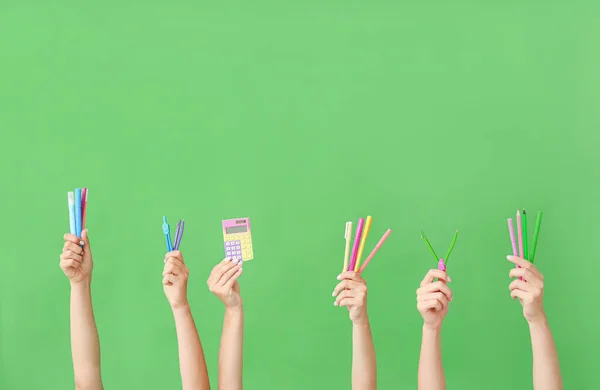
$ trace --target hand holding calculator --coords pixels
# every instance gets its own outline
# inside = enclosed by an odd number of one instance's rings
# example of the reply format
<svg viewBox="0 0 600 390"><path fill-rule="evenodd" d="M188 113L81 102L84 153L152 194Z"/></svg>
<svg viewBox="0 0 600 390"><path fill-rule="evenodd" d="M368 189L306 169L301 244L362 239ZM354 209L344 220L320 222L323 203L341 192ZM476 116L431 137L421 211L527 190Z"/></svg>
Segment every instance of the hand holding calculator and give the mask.
<svg viewBox="0 0 600 390"><path fill-rule="evenodd" d="M249 218L236 218L222 221L225 253L226 256L235 260L240 260L247 261L253 259L253 253L251 231Z"/></svg>

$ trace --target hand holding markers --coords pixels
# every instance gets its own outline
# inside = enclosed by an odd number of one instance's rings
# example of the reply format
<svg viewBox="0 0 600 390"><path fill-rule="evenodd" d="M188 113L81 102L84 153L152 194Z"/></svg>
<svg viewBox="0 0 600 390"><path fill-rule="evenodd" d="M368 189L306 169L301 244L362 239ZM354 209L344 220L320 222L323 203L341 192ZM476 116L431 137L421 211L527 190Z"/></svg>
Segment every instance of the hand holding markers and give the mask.
<svg viewBox="0 0 600 390"><path fill-rule="evenodd" d="M391 229L387 230L367 258L361 268L360 265L361 258L372 221L372 217L367 215L366 223L366 227L364 218L360 218L358 223L349 267L348 264L348 258L351 239L352 222L346 222L345 238L346 240L343 271L353 271L356 273L362 273L366 267L383 244L391 233ZM363 227L365 227L364 234L363 231Z"/></svg>
<svg viewBox="0 0 600 390"><path fill-rule="evenodd" d="M346 271L339 275L337 279L341 281L335 288L332 294L336 299L333 306L347 307L348 309L351 321L355 324L360 324L367 321L367 292L366 281L357 273L353 271Z"/></svg>
<svg viewBox="0 0 600 390"><path fill-rule="evenodd" d="M513 299L518 298L523 308L523 314L527 321L531 323L545 318L545 314L543 306L544 278L542 274L533 264L528 261L515 256L506 256L509 261L520 267L511 269L509 274L510 278L520 278L511 282L509 286L510 294Z"/></svg>
<svg viewBox="0 0 600 390"><path fill-rule="evenodd" d="M90 283L93 264L92 255L87 230L84 230L81 235L82 239L73 234L65 234L64 238L65 241L62 252L60 256L60 266L64 273L68 277L72 284L76 284L84 282Z"/></svg>
<svg viewBox="0 0 600 390"><path fill-rule="evenodd" d="M74 192L68 192L68 204L70 228L70 233L79 237L81 237L82 232L85 228L86 222L86 213L88 190L87 188L76 188Z"/></svg>

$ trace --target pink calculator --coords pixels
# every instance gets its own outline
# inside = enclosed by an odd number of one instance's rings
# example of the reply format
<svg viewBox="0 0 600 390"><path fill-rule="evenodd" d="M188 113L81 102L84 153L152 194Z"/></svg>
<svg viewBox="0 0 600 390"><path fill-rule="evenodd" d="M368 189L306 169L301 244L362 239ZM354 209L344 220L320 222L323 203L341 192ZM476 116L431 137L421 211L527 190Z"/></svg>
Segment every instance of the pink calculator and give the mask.
<svg viewBox="0 0 600 390"><path fill-rule="evenodd" d="M246 261L253 259L253 253L251 233L250 222L249 218L235 218L237 219L222 220L224 243L226 257Z"/></svg>

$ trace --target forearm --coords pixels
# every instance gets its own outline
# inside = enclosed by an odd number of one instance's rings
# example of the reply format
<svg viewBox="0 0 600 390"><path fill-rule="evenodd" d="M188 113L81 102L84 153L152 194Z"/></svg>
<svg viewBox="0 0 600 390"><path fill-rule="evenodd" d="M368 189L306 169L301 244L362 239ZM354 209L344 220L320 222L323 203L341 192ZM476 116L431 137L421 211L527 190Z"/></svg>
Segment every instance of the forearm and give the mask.
<svg viewBox="0 0 600 390"><path fill-rule="evenodd" d="M352 390L375 390L377 382L376 365L376 356L369 321L366 317L362 322L353 324L353 346L352 369Z"/></svg>
<svg viewBox="0 0 600 390"><path fill-rule="evenodd" d="M535 390L563 390L562 380L556 347L546 318L544 317L538 321L529 324L531 338L533 358L533 381Z"/></svg>
<svg viewBox="0 0 600 390"><path fill-rule="evenodd" d="M441 350L441 329L433 329L424 325L422 335L422 341L419 365L418 374L418 390L446 390L446 384L443 370Z"/></svg>
<svg viewBox="0 0 600 390"><path fill-rule="evenodd" d="M243 361L243 326L244 316L243 307L240 306L236 308L227 308L225 312L219 353L218 382L218 386L219 390L241 390L243 387L242 375Z"/></svg>
<svg viewBox="0 0 600 390"><path fill-rule="evenodd" d="M98 334L93 312L91 294L91 281L86 281L71 285L70 314L71 344L76 389L95 390L103 389L102 385L100 363L100 348Z"/></svg>
<svg viewBox="0 0 600 390"><path fill-rule="evenodd" d="M202 390L210 388L205 358L200 340L190 308L187 304L186 306L173 309L177 335L180 366L180 370L182 381L182 390Z"/></svg>

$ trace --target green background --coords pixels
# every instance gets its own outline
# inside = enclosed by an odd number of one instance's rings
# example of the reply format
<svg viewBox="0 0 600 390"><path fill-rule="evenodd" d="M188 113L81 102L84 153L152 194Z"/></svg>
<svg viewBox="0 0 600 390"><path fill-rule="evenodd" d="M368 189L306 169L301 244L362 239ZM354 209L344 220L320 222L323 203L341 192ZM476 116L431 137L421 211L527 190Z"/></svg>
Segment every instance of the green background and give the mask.
<svg viewBox="0 0 600 390"><path fill-rule="evenodd" d="M161 286L164 246L160 218L187 220L182 249L191 270L189 295L214 384L223 309L204 284L212 266L223 257L221 219L250 216L256 259L246 265L241 282L246 311L244 378L247 389L350 389L351 325L345 309L334 308L331 294L342 263L344 222L369 214L374 216L368 250L389 226L394 232L364 274L369 283L369 309L377 352L380 389L415 389L421 321L415 306L415 290L426 271L435 265L418 234L424 228L437 251L444 252L456 227L461 231L449 268L455 299L444 327L443 352L449 389L531 389L531 357L528 329L519 304L509 298L507 253L511 250L505 221L520 207L545 211L536 262L546 277L546 308L559 350L566 389L592 389L598 384L597 355L599 347L597 297L600 246L598 165L600 90L599 7L597 2L557 1L430 2L404 1L107 1L101 2L4 0L0 5L1 234L3 245L0 291L0 389L72 389L68 309L69 285L58 266L63 233L68 230L66 192L76 187L90 187L89 226L95 261L93 295L102 348L103 375L106 389L174 389L180 387L174 323Z"/></svg>

